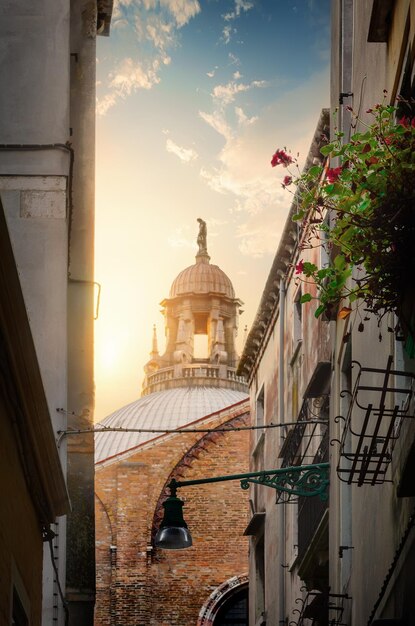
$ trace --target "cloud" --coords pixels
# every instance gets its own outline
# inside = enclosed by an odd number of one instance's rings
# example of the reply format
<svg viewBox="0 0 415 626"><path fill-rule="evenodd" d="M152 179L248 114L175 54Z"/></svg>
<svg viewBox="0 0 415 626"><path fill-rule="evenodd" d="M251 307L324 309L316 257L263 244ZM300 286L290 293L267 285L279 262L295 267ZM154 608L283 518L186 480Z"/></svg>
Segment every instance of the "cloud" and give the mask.
<svg viewBox="0 0 415 626"><path fill-rule="evenodd" d="M216 71L218 68L218 66L215 66L212 70L206 73L209 78L213 78L215 75Z"/></svg>
<svg viewBox="0 0 415 626"><path fill-rule="evenodd" d="M218 85L214 87L212 94L213 97L217 100L223 105L229 104L235 100L236 94L247 91L254 88L262 88L268 86L268 82L263 80L255 80L248 84L240 83L235 81L231 81L224 85Z"/></svg>
<svg viewBox="0 0 415 626"><path fill-rule="evenodd" d="M238 123L240 126L244 126L249 125L254 123L258 120L258 116L255 116L249 117L246 115L241 107L235 107L235 111L237 118Z"/></svg>
<svg viewBox="0 0 415 626"><path fill-rule="evenodd" d="M229 52L228 55L228 57L230 65L240 65L240 60L236 55L231 52Z"/></svg>
<svg viewBox="0 0 415 626"><path fill-rule="evenodd" d="M237 82L235 80L223 85L216 85L213 89L211 95L213 103L213 113L199 111L199 115L202 119L227 140L231 139L233 135L232 129L226 118L226 107L233 102L238 94L256 88L262 88L268 86L267 81L259 80L255 80L248 84ZM256 121L256 117L249 118L240 107L236 107L235 111L239 125L249 125Z"/></svg>
<svg viewBox="0 0 415 626"><path fill-rule="evenodd" d="M232 130L225 119L224 114L220 111L217 110L210 114L200 111L199 112L199 116L209 125L221 135L227 139L231 138L232 134Z"/></svg>
<svg viewBox="0 0 415 626"><path fill-rule="evenodd" d="M230 26L228 25L223 28L222 33L222 40L225 44L225 45L229 44L231 40L231 36L232 32L234 33L238 32Z"/></svg>
<svg viewBox="0 0 415 626"><path fill-rule="evenodd" d="M166 150L171 153L176 155L182 162L189 162L197 159L198 155L196 151L191 148L185 148L178 145L170 139L167 139L166 144Z"/></svg>
<svg viewBox="0 0 415 626"><path fill-rule="evenodd" d="M149 66L145 67L139 62L134 62L132 58L125 58L114 72L110 74L110 80L109 84L117 96L124 97L129 95L134 91L138 89L151 89L153 85L157 84L160 80L158 73L160 62L157 58Z"/></svg>
<svg viewBox="0 0 415 626"><path fill-rule="evenodd" d="M180 28L186 24L201 11L199 0L160 0L160 6L169 10L169 11L175 19L177 26Z"/></svg>
<svg viewBox="0 0 415 626"><path fill-rule="evenodd" d="M246 12L254 7L254 3L247 0L235 0L234 10L230 12L225 14L222 16L225 21L230 21L235 19L240 16L242 11Z"/></svg>
<svg viewBox="0 0 415 626"><path fill-rule="evenodd" d="M179 43L179 31L201 11L199 0L115 0L112 23L115 37L122 37L124 46L128 49L129 53L124 59L115 61L106 81L104 93L97 101L97 115L104 115L121 99L125 98L140 89L150 89L160 83L162 70L171 63L171 53Z"/></svg>
<svg viewBox="0 0 415 626"><path fill-rule="evenodd" d="M261 258L266 255L272 255L274 254L283 230L285 221L285 214L276 212L261 216L261 221L254 217L243 223L237 226L236 237L238 240L238 247L240 252L245 256L256 258Z"/></svg>
<svg viewBox="0 0 415 626"><path fill-rule="evenodd" d="M115 93L111 93L104 96L104 97L97 101L96 108L96 112L98 116L102 116L106 114L109 109L113 107L116 103L117 97Z"/></svg>
<svg viewBox="0 0 415 626"><path fill-rule="evenodd" d="M230 211L236 223L236 236L241 254L257 258L274 253L292 200L292 195L280 185L287 170L270 167L271 156L277 147L289 146L293 153L300 152L302 161L306 158L314 130L320 113L322 94L326 93L328 98L328 85L327 70L309 77L307 81L291 91L281 94L257 115L249 117L241 107L234 107L236 125L227 124L225 115L227 106L220 108L219 103L223 101L211 97L217 107L212 115L205 114L204 119L224 136L225 142L212 166L200 168L200 177L215 192L229 196L231 200ZM307 100L307 110L302 104Z"/></svg>

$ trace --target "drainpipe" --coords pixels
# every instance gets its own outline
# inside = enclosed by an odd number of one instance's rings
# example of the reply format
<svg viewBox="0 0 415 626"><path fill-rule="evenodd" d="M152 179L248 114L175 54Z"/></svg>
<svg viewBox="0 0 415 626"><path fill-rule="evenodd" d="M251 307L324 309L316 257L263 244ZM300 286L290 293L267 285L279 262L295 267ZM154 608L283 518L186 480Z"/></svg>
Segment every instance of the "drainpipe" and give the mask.
<svg viewBox="0 0 415 626"><path fill-rule="evenodd" d="M285 375L284 348L285 340L285 286L284 279L281 277L279 292L279 423L285 423L285 417L284 392ZM286 517L284 504L278 505L278 526L279 530L278 541L278 556L280 563L279 587L278 591L279 599L279 624L282 626L285 622L285 569L284 567L286 558L285 539L285 527Z"/></svg>

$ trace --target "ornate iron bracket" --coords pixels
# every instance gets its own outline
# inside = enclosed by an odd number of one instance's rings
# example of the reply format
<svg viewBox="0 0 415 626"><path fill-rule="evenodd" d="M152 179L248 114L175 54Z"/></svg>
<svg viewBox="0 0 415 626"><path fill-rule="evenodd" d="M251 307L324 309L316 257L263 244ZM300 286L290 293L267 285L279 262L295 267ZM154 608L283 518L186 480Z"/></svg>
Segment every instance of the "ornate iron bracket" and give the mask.
<svg viewBox="0 0 415 626"><path fill-rule="evenodd" d="M262 485L273 488L278 491L294 496L309 497L318 496L323 500L327 500L328 497L327 488L329 484L329 463L320 463L311 465L297 466L240 474L184 481L176 481L174 478L168 485L172 496L176 496L176 490L183 487L218 482L240 480L241 488L245 490L248 489L251 483Z"/></svg>

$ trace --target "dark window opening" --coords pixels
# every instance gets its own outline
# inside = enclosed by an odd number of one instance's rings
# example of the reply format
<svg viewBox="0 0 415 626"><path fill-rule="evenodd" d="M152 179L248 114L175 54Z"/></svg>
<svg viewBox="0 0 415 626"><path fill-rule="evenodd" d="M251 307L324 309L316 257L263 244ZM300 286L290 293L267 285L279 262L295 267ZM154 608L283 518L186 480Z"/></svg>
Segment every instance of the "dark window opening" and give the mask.
<svg viewBox="0 0 415 626"><path fill-rule="evenodd" d="M248 589L246 586L245 588L231 595L231 597L227 600L225 602L219 611L214 621L214 626L230 626L235 625L244 626L248 626Z"/></svg>
<svg viewBox="0 0 415 626"><path fill-rule="evenodd" d="M413 54L410 44L408 43L403 64L401 82L398 89L397 104L397 111L396 115L398 120L404 117L412 118L415 117L415 70Z"/></svg>
<svg viewBox="0 0 415 626"><path fill-rule="evenodd" d="M29 624L28 618L24 608L17 591L15 587L13 590L13 596L12 619L12 623L11 621L12 626L28 626Z"/></svg>

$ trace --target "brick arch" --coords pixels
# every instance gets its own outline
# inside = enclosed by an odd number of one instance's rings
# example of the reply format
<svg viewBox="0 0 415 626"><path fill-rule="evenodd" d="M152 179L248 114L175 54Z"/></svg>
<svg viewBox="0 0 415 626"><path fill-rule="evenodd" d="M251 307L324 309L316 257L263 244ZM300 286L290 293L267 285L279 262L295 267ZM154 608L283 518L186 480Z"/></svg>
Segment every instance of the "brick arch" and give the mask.
<svg viewBox="0 0 415 626"><path fill-rule="evenodd" d="M227 580L214 590L204 604L201 609L198 617L197 626L213 626L215 618L223 605L235 592L240 591L245 587L248 587L248 574L242 574L244 575L235 576Z"/></svg>
<svg viewBox="0 0 415 626"><path fill-rule="evenodd" d="M225 432L212 430L211 432L207 433L197 440L182 457L168 476L162 489L155 508L152 525L151 534L151 543L153 543L163 517L164 510L162 505L166 498L169 494L168 485L173 478L179 481L183 476L185 470L192 466L193 462L198 459L201 453L205 450L213 443L226 434ZM249 417L249 412L244 409L243 413L232 417L228 420L215 427L220 428L224 426L235 427L246 425Z"/></svg>
<svg viewBox="0 0 415 626"><path fill-rule="evenodd" d="M95 500L100 507L108 524L108 526L110 533L110 544L114 544L115 542L114 534L113 529L113 524L109 510L107 506L102 499L99 494L95 491L94 492Z"/></svg>

